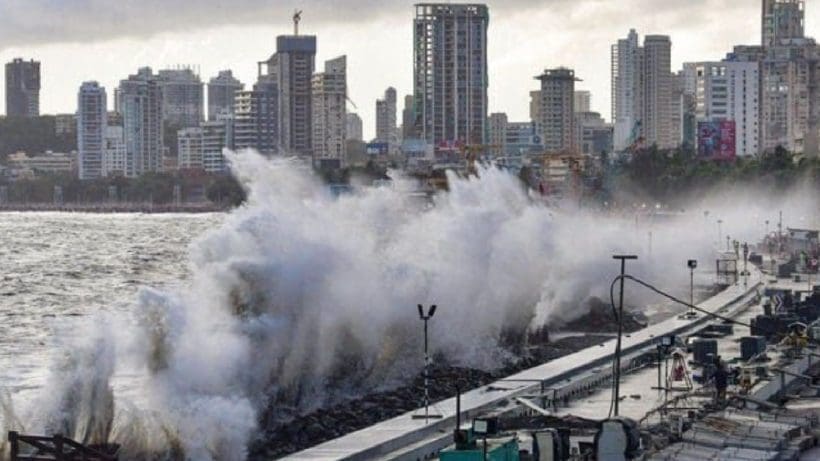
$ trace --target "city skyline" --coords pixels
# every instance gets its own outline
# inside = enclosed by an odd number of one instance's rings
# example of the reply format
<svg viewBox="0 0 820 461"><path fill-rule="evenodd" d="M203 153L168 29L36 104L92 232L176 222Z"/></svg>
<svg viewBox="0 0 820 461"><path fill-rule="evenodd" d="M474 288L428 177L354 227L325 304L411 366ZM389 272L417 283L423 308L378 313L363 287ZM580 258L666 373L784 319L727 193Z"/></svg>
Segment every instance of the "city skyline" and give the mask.
<svg viewBox="0 0 820 461"><path fill-rule="evenodd" d="M292 6L306 9L300 31L317 36L317 62L347 54L350 98L358 108L348 107L363 118L365 138L374 138L375 116L372 106L388 85L396 88L400 100L412 91L412 2L391 2L363 13L363 18L355 22L336 10L340 19L329 19L333 8L312 2L298 2L292 5L268 7L246 0L236 7L257 8L258 16L251 21L265 25L223 25L248 19L240 13L210 20L192 19L185 31L153 30L149 27L137 33L126 18L119 32L101 28L100 39L66 32L64 37L85 42L62 41L48 32L34 38L24 33L14 34L15 25L27 17L15 1L4 6L11 14L1 15L12 24L0 34L3 43L17 44L0 50L0 60L9 61L14 57L41 60L43 77L40 111L44 113L72 113L76 104L76 90L82 81L98 80L110 93L120 80L145 64L157 70L179 64L199 66L201 79L206 82L220 70L229 69L244 83L255 81L256 62L269 56L275 46L275 35L291 33ZM574 2L558 1L540 7L532 2L489 2L489 112L506 112L511 122L527 120L530 91L538 88L533 77L548 67L566 66L574 69L581 80L577 88L592 91L592 109L609 119L609 46L634 26L640 34L671 34L673 69L679 69L684 61L720 60L736 44L759 44L759 4L755 2L720 2L705 0L693 5L656 5L651 16L632 18L620 7L596 1ZM810 6L807 10L807 35L812 36L819 10ZM206 2L199 15L205 15L220 2ZM548 44L521 45L540 38ZM644 0L632 0L635 7L652 3ZM27 2L34 12L41 2ZM725 27L729 17L734 27ZM133 10L128 2L125 11Z"/></svg>

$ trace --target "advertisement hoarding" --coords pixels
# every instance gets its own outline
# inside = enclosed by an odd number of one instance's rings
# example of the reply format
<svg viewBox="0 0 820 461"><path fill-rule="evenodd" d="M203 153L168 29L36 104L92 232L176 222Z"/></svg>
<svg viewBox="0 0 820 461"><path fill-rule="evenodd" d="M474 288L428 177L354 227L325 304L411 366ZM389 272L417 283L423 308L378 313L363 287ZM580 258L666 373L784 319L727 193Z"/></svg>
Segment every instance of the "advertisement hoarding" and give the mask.
<svg viewBox="0 0 820 461"><path fill-rule="evenodd" d="M701 158L713 160L733 160L736 155L736 127L734 121L718 121L714 122L698 122L698 154Z"/></svg>

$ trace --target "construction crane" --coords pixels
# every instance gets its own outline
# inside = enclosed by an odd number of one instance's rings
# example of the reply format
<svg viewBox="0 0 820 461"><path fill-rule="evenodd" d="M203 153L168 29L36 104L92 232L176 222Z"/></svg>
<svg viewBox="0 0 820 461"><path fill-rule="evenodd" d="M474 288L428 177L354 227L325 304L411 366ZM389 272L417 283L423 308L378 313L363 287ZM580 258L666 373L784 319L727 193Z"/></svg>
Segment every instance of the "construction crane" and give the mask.
<svg viewBox="0 0 820 461"><path fill-rule="evenodd" d="M294 35L298 37L299 29L299 23L301 19L302 10L295 10L293 15L294 31Z"/></svg>

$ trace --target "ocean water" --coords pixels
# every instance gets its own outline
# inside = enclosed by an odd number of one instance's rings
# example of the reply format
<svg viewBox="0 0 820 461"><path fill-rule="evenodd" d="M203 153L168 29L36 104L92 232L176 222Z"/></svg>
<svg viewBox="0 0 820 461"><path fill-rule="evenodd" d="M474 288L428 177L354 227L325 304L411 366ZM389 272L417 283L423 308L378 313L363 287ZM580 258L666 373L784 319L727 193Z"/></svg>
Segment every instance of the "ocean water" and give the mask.
<svg viewBox="0 0 820 461"><path fill-rule="evenodd" d="M139 287L170 287L184 282L189 275L188 248L191 241L204 232L219 225L224 215L220 214L160 215L138 214L10 213L0 213L0 359L0 387L20 399L42 385L57 342L66 342L80 324L87 321L93 314L106 311L128 311L135 301Z"/></svg>

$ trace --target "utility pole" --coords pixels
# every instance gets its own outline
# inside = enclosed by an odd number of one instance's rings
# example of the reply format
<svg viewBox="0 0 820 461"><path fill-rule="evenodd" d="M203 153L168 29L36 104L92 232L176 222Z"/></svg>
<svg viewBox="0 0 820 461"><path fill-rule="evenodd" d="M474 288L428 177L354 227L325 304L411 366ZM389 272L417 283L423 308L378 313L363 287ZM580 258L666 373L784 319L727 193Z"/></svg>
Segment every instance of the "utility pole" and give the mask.
<svg viewBox="0 0 820 461"><path fill-rule="evenodd" d="M626 260L636 260L639 258L635 255L614 255L612 259L620 260L621 264L620 283L619 308L618 313L618 333L616 346L614 378L615 382L615 389L614 414L617 418L619 414L620 386L621 356L623 325L623 304Z"/></svg>

